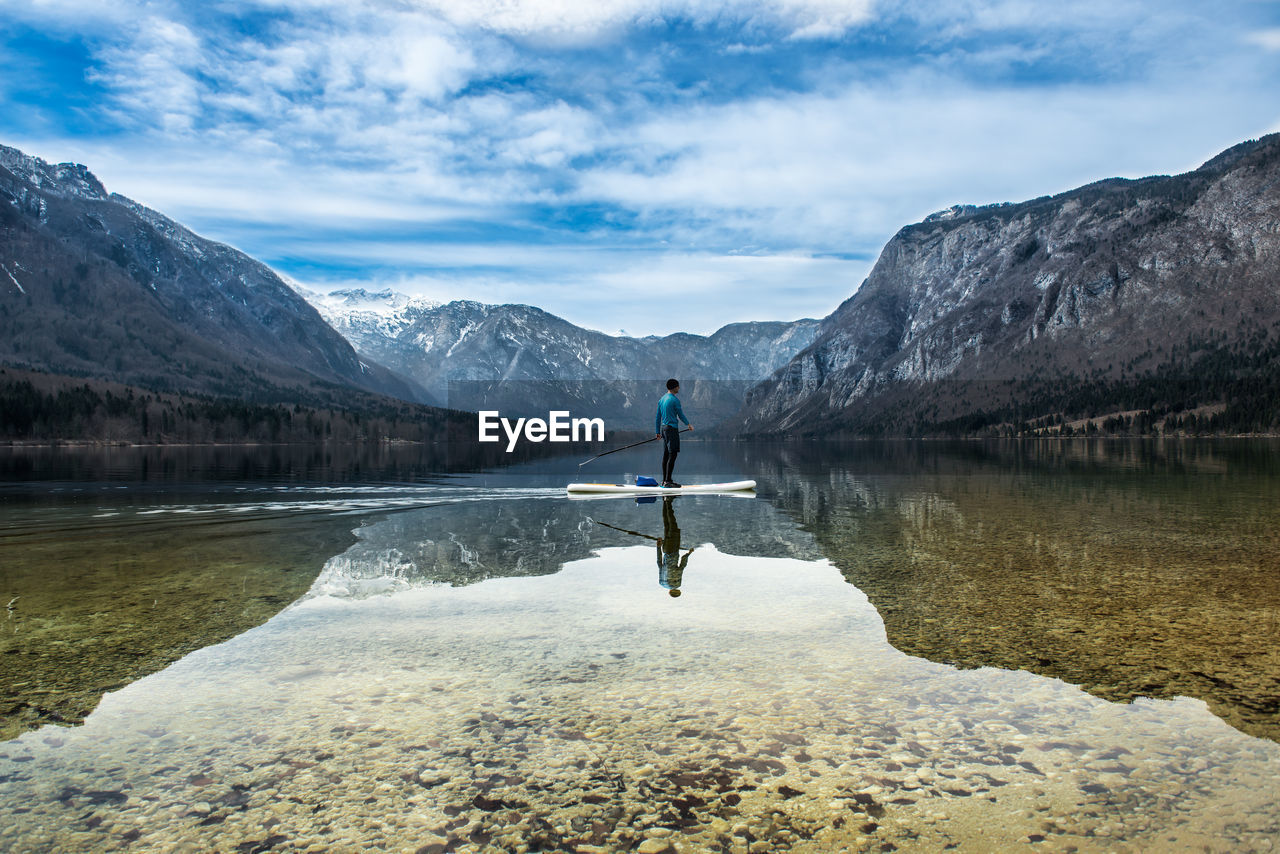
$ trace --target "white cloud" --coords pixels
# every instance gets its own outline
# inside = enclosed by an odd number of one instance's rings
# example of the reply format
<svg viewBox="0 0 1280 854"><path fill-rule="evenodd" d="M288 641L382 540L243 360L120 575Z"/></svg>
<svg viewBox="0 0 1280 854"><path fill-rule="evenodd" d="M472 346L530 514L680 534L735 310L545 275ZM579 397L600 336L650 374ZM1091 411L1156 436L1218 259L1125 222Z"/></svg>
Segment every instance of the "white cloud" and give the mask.
<svg viewBox="0 0 1280 854"><path fill-rule="evenodd" d="M303 282L310 289L323 292L346 287L391 288L399 292L435 300L472 299L484 302L533 304L579 325L614 333L622 325L635 334L664 334L680 331L708 334L728 323L753 320L786 320L827 315L865 276L871 262L790 254L750 256L644 251L585 250L575 247L548 247L539 253L526 246L496 245L487 247L438 245L422 248L423 254L434 254L435 260L466 264L482 259L534 263L553 276L531 283L530 279L477 268L444 273L409 273L353 279L335 278Z"/></svg>
<svg viewBox="0 0 1280 854"><path fill-rule="evenodd" d="M583 269L593 269L611 266L610 258L621 258L626 254L613 247L594 248L577 245L534 245L497 240L483 243L447 243L406 240L391 240L374 233L367 233L361 238L340 247L312 240L283 241L279 245L282 250L290 252L302 251L315 261L357 261L406 267L471 268L514 267L532 273L541 278Z"/></svg>
<svg viewBox="0 0 1280 854"><path fill-rule="evenodd" d="M108 3L97 0L28 0L24 2L7 4L3 14L10 19L40 26L42 30L58 33L67 33L91 31L107 26L120 26L147 16L144 0L114 0Z"/></svg>
<svg viewBox="0 0 1280 854"><path fill-rule="evenodd" d="M1268 90L1255 51L1238 51L1242 39L1272 50L1280 30L1229 34L1240 58L1222 50L1221 32L1185 32L1189 12L1172 9L1157 16L1133 0L1091 0L1047 6L1022 0L874 4L869 0L602 0L596 4L562 0L258 0L272 22L246 36L218 5L197 7L170 2L35 0L14 13L50 28L81 26L94 56L93 80L110 91L106 111L128 132L100 138L30 140L32 154L84 161L118 191L260 256L338 268L403 266L406 276L449 265L464 272L418 280L438 299L461 295L541 304L576 321L613 329L608 313L636 313L627 328L674 329L652 305L665 288L680 296L689 324L709 332L728 304L759 317L826 312L855 288L870 263L819 257L832 253L874 255L896 228L952 203L1015 200L1066 189L1104 176L1180 171L1274 123L1274 113L1257 116ZM772 62L796 53L787 40L826 38L905 17L910 33L927 32L920 55L878 65L815 43L808 91L794 94L772 84ZM676 18L704 29L706 55L738 68L754 63L760 85L747 96L727 97L714 62L691 81L667 76L675 46L628 38L634 26ZM1075 42L1100 57L1083 83L1006 83L1009 69L1062 62ZM555 246L442 244L428 232L478 223L521 233L543 228ZM596 205L631 225L624 235L576 221L565 241L527 209L535 204L552 211ZM1159 58L1109 76L1103 63L1148 54ZM612 39L618 58L599 61L600 50L562 50L565 43L598 46ZM416 229L422 242L384 239L378 231ZM1013 31L1033 33L1027 38L989 38Z"/></svg>
<svg viewBox="0 0 1280 854"><path fill-rule="evenodd" d="M881 86L852 85L839 92L688 108L651 119L625 132L637 151L630 160L591 168L582 174L580 198L610 201L641 212L687 212L728 231L735 227L772 245L848 246L872 234L882 240L893 229L955 202L1013 201L1059 191L1109 175L1140 175L1194 167L1198 159L1257 131L1239 102L1221 99L1212 86L1196 97L1184 89L1157 95L1143 88L1064 88L1054 91L977 89L923 74ZM1171 114L1197 116L1175 137L1164 132ZM656 152L680 152L660 168L646 168Z"/></svg>
<svg viewBox="0 0 1280 854"><path fill-rule="evenodd" d="M127 45L106 48L102 53L103 69L90 74L91 78L111 88L115 93L118 104L132 116L137 117L170 133L189 131L201 110L201 92L196 77L203 58L203 47L197 34L183 24L161 17L146 17L132 27L131 37Z"/></svg>
<svg viewBox="0 0 1280 854"><path fill-rule="evenodd" d="M872 2L850 2L846 0L781 0L776 4L781 17L791 19L796 26L790 37L797 39L838 37L848 30L864 22L871 17Z"/></svg>
<svg viewBox="0 0 1280 854"><path fill-rule="evenodd" d="M403 267L409 277L422 268L456 267L464 272L430 276L430 297L530 302L596 328L613 328L608 313L633 317L624 325L636 330L674 329L650 303L668 288L679 295L689 327L709 331L721 325L725 305L741 305L748 318L824 313L854 290L870 263L811 257L829 251L874 255L898 227L951 204L1018 200L1070 188L1102 177L1180 171L1260 129L1250 123L1249 91L1226 97L1212 80L1199 89L1182 85L1155 92L1148 86L997 90L961 84L937 73L919 72L876 85L854 82L807 95L777 95L717 105L674 106L627 123L614 114L516 93L491 92L400 113L388 102L374 109L334 82L339 97L288 98L273 89L229 94L278 113L278 117L187 136L143 159L126 149L86 151L82 157L114 188L190 224L210 223L216 236L261 257L303 259L309 265ZM628 240L649 250L636 254L602 234L599 252L563 246L416 243L378 238L377 230L414 224L425 231L463 221L516 225L511 207L538 200L549 204L611 204L638 217ZM802 305L782 296L797 281L816 289ZM280 77L295 88L315 59L289 65L303 69ZM585 169L566 169L572 157L605 155ZM558 177L560 186L545 185L539 169ZM732 257L742 247L760 254Z"/></svg>
<svg viewBox="0 0 1280 854"><path fill-rule="evenodd" d="M231 240L228 223L240 223L236 236L272 225L289 233L310 228L341 229L356 236L364 229L376 230L411 222L423 228L493 211L467 202L465 193L433 174L423 177L411 172L355 171L331 165L299 170L287 158L265 153L258 157L243 157L250 145L243 144L228 152L203 152L195 159L181 147L151 149L149 158L140 158L133 149L99 145L60 148L32 140L18 146L47 158L88 163L110 192L118 192L196 228L200 222L217 223L222 233L210 236ZM265 244L253 248L262 253Z"/></svg>
<svg viewBox="0 0 1280 854"><path fill-rule="evenodd" d="M561 101L543 108L536 108L510 117L507 125L510 137L498 143L498 154L512 165L533 164L546 168L565 166L570 158L594 151L605 132L600 117L584 109L572 107Z"/></svg>
<svg viewBox="0 0 1280 854"><path fill-rule="evenodd" d="M463 39L435 18L399 12L370 17L358 13L342 14L298 28L281 48L264 51L264 56L288 77L276 91L294 94L319 84L328 100L364 99L374 92L384 93L413 105L418 101L436 101L465 86L477 62ZM298 51L298 45L305 45L308 50Z"/></svg>
<svg viewBox="0 0 1280 854"><path fill-rule="evenodd" d="M923 23L941 38L964 38L982 34L1016 31L1083 33L1110 32L1113 37L1130 40L1136 35L1137 23L1149 27L1162 27L1170 21L1184 18L1176 4L1166 3L1156 14L1147 0L1072 0L1068 2L1046 3L1039 0L962 0L942 4L934 0L899 0L892 6L883 7L886 13L895 12Z"/></svg>
<svg viewBox="0 0 1280 854"><path fill-rule="evenodd" d="M594 43L622 36L629 26L655 24L677 19L703 26L719 24L757 26L779 31L783 37L805 38L835 36L872 18L876 0L597 0L469 0L463 3L452 0L257 0L250 5L277 13L294 13L300 17L343 16L355 21L382 18L396 14L428 20L445 21L458 28L559 45ZM38 6L88 8L95 5L94 0L35 0ZM143 6L136 0L121 0L135 7Z"/></svg>
<svg viewBox="0 0 1280 854"><path fill-rule="evenodd" d="M734 0L727 2L712 0L595 0L591 2L576 0L481 0L465 3L418 0L419 7L429 9L462 26L487 29L519 37L532 37L568 42L593 40L612 35L628 25L684 18L703 25L719 22L755 22L784 29L791 37L799 38L835 36L867 20L871 14L874 0Z"/></svg>
<svg viewBox="0 0 1280 854"><path fill-rule="evenodd" d="M703 0L604 0L594 3L559 0L489 0L473 3L367 0L355 4L330 0L268 0L257 5L287 15L260 33L239 34L231 21L205 15L199 30L189 9L169 3L143 4L122 0L114 17L74 14L85 7L82 0L42 0L24 14L48 26L78 27L97 46L89 78L107 88L114 100L110 113L121 123L156 127L170 134L197 134L209 126L275 122L348 150L369 153L361 141L405 123L398 143L423 141L413 121L421 111L444 105L473 80L518 69L521 61L507 44L484 33L558 41L613 39L629 25L683 16L699 23L760 24L797 38L836 34L868 18L872 0L775 0L724 4ZM503 147L511 155L527 154L543 167L561 165L572 153L565 144L574 138L546 129L524 134L524 142ZM462 116L473 104L450 104L454 116ZM641 75L656 71L642 62Z"/></svg>
<svg viewBox="0 0 1280 854"><path fill-rule="evenodd" d="M1257 31L1247 34L1245 38L1246 42L1259 46L1269 51L1280 51L1280 28L1275 28Z"/></svg>

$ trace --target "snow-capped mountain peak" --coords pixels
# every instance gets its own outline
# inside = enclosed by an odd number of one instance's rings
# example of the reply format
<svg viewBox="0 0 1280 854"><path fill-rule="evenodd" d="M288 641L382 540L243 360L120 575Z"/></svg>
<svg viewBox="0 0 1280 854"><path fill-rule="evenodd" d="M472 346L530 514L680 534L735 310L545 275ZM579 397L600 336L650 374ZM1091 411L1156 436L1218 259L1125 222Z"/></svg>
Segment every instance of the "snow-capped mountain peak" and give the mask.
<svg viewBox="0 0 1280 854"><path fill-rule="evenodd" d="M326 294L317 294L308 297L322 312L328 310L335 314L365 313L389 316L399 314L408 309L426 310L438 307L442 303L400 293L388 287L375 291L362 288L353 288L333 290Z"/></svg>
<svg viewBox="0 0 1280 854"><path fill-rule="evenodd" d="M811 341L819 324L814 320L730 325L709 337L685 334L639 338L609 335L580 327L530 305L492 305L466 300L437 303L384 289L375 291L355 287L323 295L304 294L322 314L361 353L415 380L440 401L447 400L451 381L528 380L529 405L548 398L545 383L606 383L673 376L745 383L761 380Z"/></svg>

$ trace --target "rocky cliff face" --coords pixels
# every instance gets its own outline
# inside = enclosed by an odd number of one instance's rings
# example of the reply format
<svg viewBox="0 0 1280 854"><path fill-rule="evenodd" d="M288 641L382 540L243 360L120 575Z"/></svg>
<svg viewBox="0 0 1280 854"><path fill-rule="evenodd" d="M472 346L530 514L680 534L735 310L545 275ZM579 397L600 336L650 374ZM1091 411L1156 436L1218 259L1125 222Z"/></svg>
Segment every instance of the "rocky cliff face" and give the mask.
<svg viewBox="0 0 1280 854"><path fill-rule="evenodd" d="M202 238L161 214L107 190L83 165L51 164L0 145L0 363L43 371L103 378L166 391L194 391L264 399L298 399L327 402L351 387L413 399L421 395L411 384L358 356L306 301L263 264L230 247Z"/></svg>
<svg viewBox="0 0 1280 854"><path fill-rule="evenodd" d="M888 243L862 288L824 321L814 342L753 392L735 426L744 432L802 434L837 430L877 433L928 432L928 425L972 419L991 426L996 411L1022 418L1061 414L1075 389L1077 398L1124 386L1134 394L1171 370L1193 370L1198 354L1270 335L1280 316L1280 134L1230 148L1191 174L1135 180L1108 179L1056 196L986 207L958 206L903 229Z"/></svg>
<svg viewBox="0 0 1280 854"><path fill-rule="evenodd" d="M490 305L463 300L443 304L410 298L389 290L372 293L360 289L308 295L335 328L344 334L361 354L421 383L439 402L470 410L480 406L470 393L482 389L490 392L485 407L545 413L551 405L589 410L638 429L649 419L657 381L675 375L685 384L686 401L694 402L711 421L735 412L748 386L765 377L811 342L817 330L817 320L731 324L708 336L684 334L642 338L614 336L579 327L540 309L524 305ZM500 385L501 398L492 397Z"/></svg>

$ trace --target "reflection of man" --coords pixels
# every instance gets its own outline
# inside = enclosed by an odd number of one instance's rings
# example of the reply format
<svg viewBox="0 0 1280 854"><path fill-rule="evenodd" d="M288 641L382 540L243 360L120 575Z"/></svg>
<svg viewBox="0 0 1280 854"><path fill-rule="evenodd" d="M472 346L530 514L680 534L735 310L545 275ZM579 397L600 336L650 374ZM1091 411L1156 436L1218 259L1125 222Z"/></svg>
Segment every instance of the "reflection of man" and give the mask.
<svg viewBox="0 0 1280 854"><path fill-rule="evenodd" d="M657 539L657 559L659 570L659 584L668 590L670 596L677 597L681 595L680 587L683 574L693 549L690 549L681 557L681 532L676 519L673 506L674 497L665 497L663 501L663 536Z"/></svg>

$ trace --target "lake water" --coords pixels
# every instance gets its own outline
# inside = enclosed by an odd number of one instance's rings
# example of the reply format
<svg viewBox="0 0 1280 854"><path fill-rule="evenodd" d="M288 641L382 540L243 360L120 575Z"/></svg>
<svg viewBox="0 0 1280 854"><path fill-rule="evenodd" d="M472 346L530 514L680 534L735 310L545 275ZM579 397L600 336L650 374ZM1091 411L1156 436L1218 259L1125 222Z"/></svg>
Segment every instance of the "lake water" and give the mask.
<svg viewBox="0 0 1280 854"><path fill-rule="evenodd" d="M552 460L483 474L433 474L411 449L0 452L0 595L8 603L1 642L0 849L19 851L165 850L612 851L1165 850L1270 851L1280 844L1280 444L1259 441L1158 443L1083 441L1043 443L688 444L677 471L683 481L758 479L758 496L571 500L562 493L579 460ZM654 455L631 451L587 466L592 479L631 476Z"/></svg>

